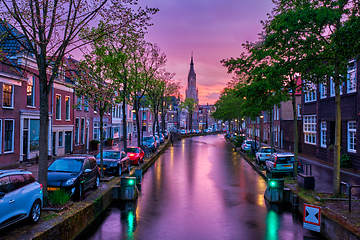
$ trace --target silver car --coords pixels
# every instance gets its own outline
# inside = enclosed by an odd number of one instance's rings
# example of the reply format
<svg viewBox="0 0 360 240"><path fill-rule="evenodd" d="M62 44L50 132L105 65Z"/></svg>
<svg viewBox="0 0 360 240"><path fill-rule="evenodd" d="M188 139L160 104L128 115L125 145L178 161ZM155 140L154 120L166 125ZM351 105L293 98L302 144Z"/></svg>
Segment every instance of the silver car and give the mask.
<svg viewBox="0 0 360 240"><path fill-rule="evenodd" d="M266 170L273 174L273 176L276 174L280 173L287 174L293 174L294 156L292 153L274 153L270 156L269 160L266 160Z"/></svg>
<svg viewBox="0 0 360 240"><path fill-rule="evenodd" d="M24 170L0 170L0 229L8 226L23 219L28 219L31 223L35 223L39 221L41 214L41 210L43 202L43 196L42 185L36 181L32 173Z"/></svg>
<svg viewBox="0 0 360 240"><path fill-rule="evenodd" d="M256 152L255 156L255 160L257 164L265 164L266 160L268 160L270 158L271 154L271 147L260 147L258 151ZM273 153L277 152L275 151L277 150L273 149Z"/></svg>

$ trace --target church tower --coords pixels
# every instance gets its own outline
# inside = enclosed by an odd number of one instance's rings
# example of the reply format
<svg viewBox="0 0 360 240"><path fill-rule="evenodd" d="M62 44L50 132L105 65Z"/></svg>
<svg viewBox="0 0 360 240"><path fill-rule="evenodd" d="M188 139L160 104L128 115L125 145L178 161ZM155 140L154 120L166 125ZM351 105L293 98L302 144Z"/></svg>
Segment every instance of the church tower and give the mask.
<svg viewBox="0 0 360 240"><path fill-rule="evenodd" d="M199 102L198 97L198 90L196 87L196 74L194 70L193 54L192 52L190 66L190 70L188 76L188 85L186 91L186 98L190 97L194 99L198 105Z"/></svg>

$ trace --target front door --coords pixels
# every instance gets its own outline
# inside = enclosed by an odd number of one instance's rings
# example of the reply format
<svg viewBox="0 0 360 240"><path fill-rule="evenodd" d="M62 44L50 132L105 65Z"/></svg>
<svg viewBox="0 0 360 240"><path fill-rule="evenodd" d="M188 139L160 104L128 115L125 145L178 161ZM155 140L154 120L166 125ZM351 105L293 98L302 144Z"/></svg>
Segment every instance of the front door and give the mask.
<svg viewBox="0 0 360 240"><path fill-rule="evenodd" d="M72 140L71 136L71 134L72 136L71 131L65 131L65 154L70 153L71 153L71 146Z"/></svg>
<svg viewBox="0 0 360 240"><path fill-rule="evenodd" d="M53 132L52 135L52 155L55 156L56 156L56 132Z"/></svg>
<svg viewBox="0 0 360 240"><path fill-rule="evenodd" d="M23 161L26 161L28 158L28 131L23 131Z"/></svg>

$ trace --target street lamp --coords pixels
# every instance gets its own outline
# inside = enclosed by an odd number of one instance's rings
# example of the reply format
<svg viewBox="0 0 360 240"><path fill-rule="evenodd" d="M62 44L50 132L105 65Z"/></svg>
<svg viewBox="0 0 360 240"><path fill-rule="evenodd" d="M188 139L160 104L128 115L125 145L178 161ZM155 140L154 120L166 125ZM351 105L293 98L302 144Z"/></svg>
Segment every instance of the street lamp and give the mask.
<svg viewBox="0 0 360 240"><path fill-rule="evenodd" d="M261 146L262 138L261 140L262 136L262 125L264 116L262 115L260 115L260 119L259 134L259 147L261 147Z"/></svg>

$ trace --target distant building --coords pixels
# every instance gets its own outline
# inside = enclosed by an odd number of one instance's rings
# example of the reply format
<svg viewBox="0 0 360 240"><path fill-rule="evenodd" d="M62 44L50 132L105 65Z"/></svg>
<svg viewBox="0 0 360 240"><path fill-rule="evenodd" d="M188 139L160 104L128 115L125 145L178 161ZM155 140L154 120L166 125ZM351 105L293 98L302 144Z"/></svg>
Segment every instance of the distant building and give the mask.
<svg viewBox="0 0 360 240"><path fill-rule="evenodd" d="M192 128L194 129L198 129L199 123L198 112L198 106L199 102L198 95L198 90L196 87L196 74L194 68L193 55L191 55L190 70L188 76L188 83L186 91L186 98L193 98L195 101L197 106L195 108L192 118ZM189 124L187 124L187 129L189 126ZM190 119L189 116L188 119Z"/></svg>

